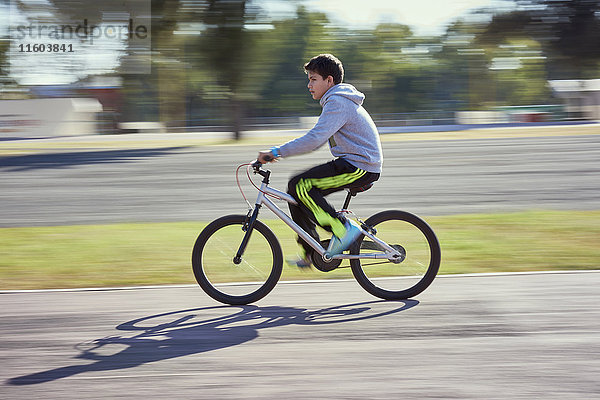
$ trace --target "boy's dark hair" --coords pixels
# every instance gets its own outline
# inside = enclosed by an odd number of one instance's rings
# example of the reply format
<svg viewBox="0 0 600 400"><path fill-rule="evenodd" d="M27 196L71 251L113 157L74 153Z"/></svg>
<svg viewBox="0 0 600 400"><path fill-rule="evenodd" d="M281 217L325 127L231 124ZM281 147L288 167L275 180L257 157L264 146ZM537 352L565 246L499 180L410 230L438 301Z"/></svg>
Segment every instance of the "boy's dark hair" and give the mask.
<svg viewBox="0 0 600 400"><path fill-rule="evenodd" d="M344 71L341 61L331 54L321 54L315 57L314 57L307 63L304 66L305 71L317 72L324 80L329 76L333 76L334 84L338 84L343 81Z"/></svg>

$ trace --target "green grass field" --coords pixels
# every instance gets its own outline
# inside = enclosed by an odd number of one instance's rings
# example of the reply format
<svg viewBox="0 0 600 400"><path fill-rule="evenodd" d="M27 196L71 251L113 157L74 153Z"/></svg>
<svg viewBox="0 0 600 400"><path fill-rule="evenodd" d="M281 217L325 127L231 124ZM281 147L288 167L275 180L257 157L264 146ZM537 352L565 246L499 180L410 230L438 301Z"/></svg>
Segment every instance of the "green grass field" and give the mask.
<svg viewBox="0 0 600 400"><path fill-rule="evenodd" d="M199 222L181 222L41 227L0 229L0 289L24 289L151 285L195 282L191 271L190 256L195 239L206 223ZM434 217L425 217L438 235L442 248L441 274L514 271L591 269L600 269L600 211L530 211L504 214L475 214ZM300 271L286 264L282 279L309 279L351 277L349 268L328 273ZM277 235L282 245L285 257L294 257L297 249L293 232L279 221L265 221Z"/></svg>

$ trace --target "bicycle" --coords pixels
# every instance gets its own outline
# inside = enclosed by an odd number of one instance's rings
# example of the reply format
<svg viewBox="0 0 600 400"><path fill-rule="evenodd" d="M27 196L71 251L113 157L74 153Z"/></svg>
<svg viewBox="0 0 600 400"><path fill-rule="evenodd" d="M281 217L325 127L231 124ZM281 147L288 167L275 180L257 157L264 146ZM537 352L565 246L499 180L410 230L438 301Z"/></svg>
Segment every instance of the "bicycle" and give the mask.
<svg viewBox="0 0 600 400"><path fill-rule="evenodd" d="M439 242L433 230L424 220L408 212L397 210L382 211L363 221L348 209L351 198L373 186L349 188L341 212L352 217L360 224L362 234L345 253L331 256L328 251L330 240L317 241L300 227L272 201L270 197L290 203L297 204L291 195L269 186L271 171L262 168L262 164L255 162L237 167L236 178L244 199L248 202L248 214L228 215L217 219L207 225L198 236L192 252L192 265L195 278L202 289L215 300L229 305L242 305L256 302L268 294L277 284L283 270L283 255L281 246L274 232L257 218L263 204L311 246L313 252L309 255L315 268L323 272L329 272L339 268L344 260L348 260L353 276L366 291L375 296L387 300L404 300L420 294L432 283L439 269L441 257ZM258 191L254 208L249 204L239 183L238 173L241 166L247 166L247 177ZM249 169L263 177L260 187L253 184ZM227 283L233 278L235 282Z"/></svg>

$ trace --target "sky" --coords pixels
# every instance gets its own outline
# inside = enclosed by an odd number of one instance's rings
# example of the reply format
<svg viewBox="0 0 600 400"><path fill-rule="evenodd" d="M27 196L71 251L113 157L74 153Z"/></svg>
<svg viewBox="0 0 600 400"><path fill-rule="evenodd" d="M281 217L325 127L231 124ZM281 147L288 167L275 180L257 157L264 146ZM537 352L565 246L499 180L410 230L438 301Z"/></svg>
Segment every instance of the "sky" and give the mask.
<svg viewBox="0 0 600 400"><path fill-rule="evenodd" d="M324 12L333 23L354 28L370 28L381 22L391 22L409 25L416 35L439 35L444 33L447 25L471 11L482 8L509 9L514 7L514 2L510 0L367 0L309 0L299 1L267 0L257 0L257 4L262 4L266 10L275 15L293 12L297 4L303 4L311 10Z"/></svg>

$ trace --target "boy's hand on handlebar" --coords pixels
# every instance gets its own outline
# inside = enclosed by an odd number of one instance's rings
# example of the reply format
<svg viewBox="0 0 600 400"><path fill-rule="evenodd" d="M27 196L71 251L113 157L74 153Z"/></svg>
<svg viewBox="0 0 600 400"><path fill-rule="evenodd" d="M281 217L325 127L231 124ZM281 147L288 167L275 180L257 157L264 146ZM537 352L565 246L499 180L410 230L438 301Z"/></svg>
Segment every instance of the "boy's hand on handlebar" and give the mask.
<svg viewBox="0 0 600 400"><path fill-rule="evenodd" d="M265 164L269 162L273 162L277 160L276 158L270 150L263 150L265 151L260 151L256 160L262 164Z"/></svg>

